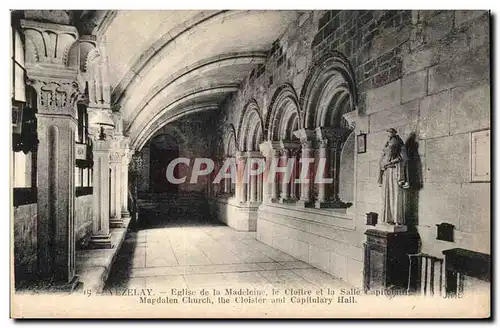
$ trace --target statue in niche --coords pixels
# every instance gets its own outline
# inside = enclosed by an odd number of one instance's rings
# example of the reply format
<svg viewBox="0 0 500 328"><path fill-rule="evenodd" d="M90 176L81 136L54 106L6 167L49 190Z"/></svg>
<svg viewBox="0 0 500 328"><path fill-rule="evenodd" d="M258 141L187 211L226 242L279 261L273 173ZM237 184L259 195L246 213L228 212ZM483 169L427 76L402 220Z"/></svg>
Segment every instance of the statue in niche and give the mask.
<svg viewBox="0 0 500 328"><path fill-rule="evenodd" d="M381 219L383 223L394 225L405 225L405 220L404 213L405 209L404 204L404 190L409 188L407 165L407 156L405 146L403 141L397 133L395 129L391 128L387 130L389 137L384 147L380 163L380 168L378 182L382 189L383 206Z"/></svg>

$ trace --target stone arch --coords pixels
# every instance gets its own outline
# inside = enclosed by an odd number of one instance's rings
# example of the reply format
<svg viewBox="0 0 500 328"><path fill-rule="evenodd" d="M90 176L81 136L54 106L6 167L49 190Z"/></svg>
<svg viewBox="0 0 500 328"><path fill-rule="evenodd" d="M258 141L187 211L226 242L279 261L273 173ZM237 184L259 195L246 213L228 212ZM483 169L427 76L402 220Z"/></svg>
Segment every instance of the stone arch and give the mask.
<svg viewBox="0 0 500 328"><path fill-rule="evenodd" d="M283 140L291 140L296 137L292 133L301 126L301 119L298 98L294 88L289 84L284 84L276 90L271 101L266 122L268 140L276 141Z"/></svg>
<svg viewBox="0 0 500 328"><path fill-rule="evenodd" d="M257 102L252 98L245 106L240 119L238 129L238 143L240 151L259 151L259 145L262 141L263 122Z"/></svg>
<svg viewBox="0 0 500 328"><path fill-rule="evenodd" d="M149 139L149 141L155 138L160 135L169 135L176 140L177 144L180 146L185 145L187 140L186 136L180 131L180 129L174 126L169 125L165 125L160 129L153 134Z"/></svg>
<svg viewBox="0 0 500 328"><path fill-rule="evenodd" d="M355 80L355 75L349 62L345 56L338 52L332 52L322 57L312 66L304 83L300 98L300 106L303 110L303 127L309 129L322 126L335 126L339 127L343 125L342 115L356 109L358 103L358 99Z"/></svg>
<svg viewBox="0 0 500 328"><path fill-rule="evenodd" d="M237 150L238 150L237 146L235 129L233 124L229 124L224 130L223 141L223 156L227 158L228 157L234 157Z"/></svg>

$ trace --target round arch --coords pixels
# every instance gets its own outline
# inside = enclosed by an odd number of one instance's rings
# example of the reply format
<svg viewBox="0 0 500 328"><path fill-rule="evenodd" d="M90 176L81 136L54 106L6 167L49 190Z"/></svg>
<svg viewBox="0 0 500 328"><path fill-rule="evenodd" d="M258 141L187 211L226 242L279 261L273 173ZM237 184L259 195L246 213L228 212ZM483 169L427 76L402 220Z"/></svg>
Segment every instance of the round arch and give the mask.
<svg viewBox="0 0 500 328"><path fill-rule="evenodd" d="M238 132L238 145L240 151L259 151L259 145L262 140L263 122L257 102L252 98L245 106L239 121Z"/></svg>
<svg viewBox="0 0 500 328"><path fill-rule="evenodd" d="M300 106L303 110L303 127L310 129L322 126L342 126L342 115L357 108L358 99L355 81L355 77L350 63L344 55L338 52L332 52L322 57L312 66L308 75L304 83L300 98Z"/></svg>
<svg viewBox="0 0 500 328"><path fill-rule="evenodd" d="M301 120L298 99L297 95L293 87L289 84L284 84L276 90L271 101L266 122L268 140L274 141L285 140L291 140L295 138L293 132L301 126Z"/></svg>
<svg viewBox="0 0 500 328"><path fill-rule="evenodd" d="M229 124L229 125L225 127L224 131L223 140L223 152L224 157L234 157L237 150L238 150L237 146L235 129L233 124Z"/></svg>

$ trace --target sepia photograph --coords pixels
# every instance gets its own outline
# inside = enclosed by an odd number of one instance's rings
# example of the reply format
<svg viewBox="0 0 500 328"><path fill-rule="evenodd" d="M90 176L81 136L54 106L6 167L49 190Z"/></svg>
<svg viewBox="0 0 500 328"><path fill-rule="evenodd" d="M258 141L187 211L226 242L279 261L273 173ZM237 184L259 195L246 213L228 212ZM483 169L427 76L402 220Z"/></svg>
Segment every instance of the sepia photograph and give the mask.
<svg viewBox="0 0 500 328"><path fill-rule="evenodd" d="M10 9L9 88L11 115L9 150L10 236L10 318L138 318L271 319L463 318L488 319L492 317L491 132L491 14L487 7L474 10L235 10L40 10Z"/></svg>

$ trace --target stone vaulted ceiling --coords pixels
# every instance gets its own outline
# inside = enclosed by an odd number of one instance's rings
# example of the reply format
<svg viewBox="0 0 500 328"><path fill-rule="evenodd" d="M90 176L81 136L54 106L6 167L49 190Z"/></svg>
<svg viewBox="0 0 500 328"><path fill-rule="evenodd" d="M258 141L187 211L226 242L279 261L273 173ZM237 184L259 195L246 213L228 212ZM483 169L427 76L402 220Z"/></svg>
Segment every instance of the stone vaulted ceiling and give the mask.
<svg viewBox="0 0 500 328"><path fill-rule="evenodd" d="M132 146L139 147L158 129L168 122L185 114L203 110L218 109L223 100L231 93L237 91L241 82L256 65L264 62L266 54L275 40L283 33L290 22L297 18L298 11L212 11L117 11L101 16L98 29L106 43L113 108L121 112L125 122L125 130L131 138Z"/></svg>

